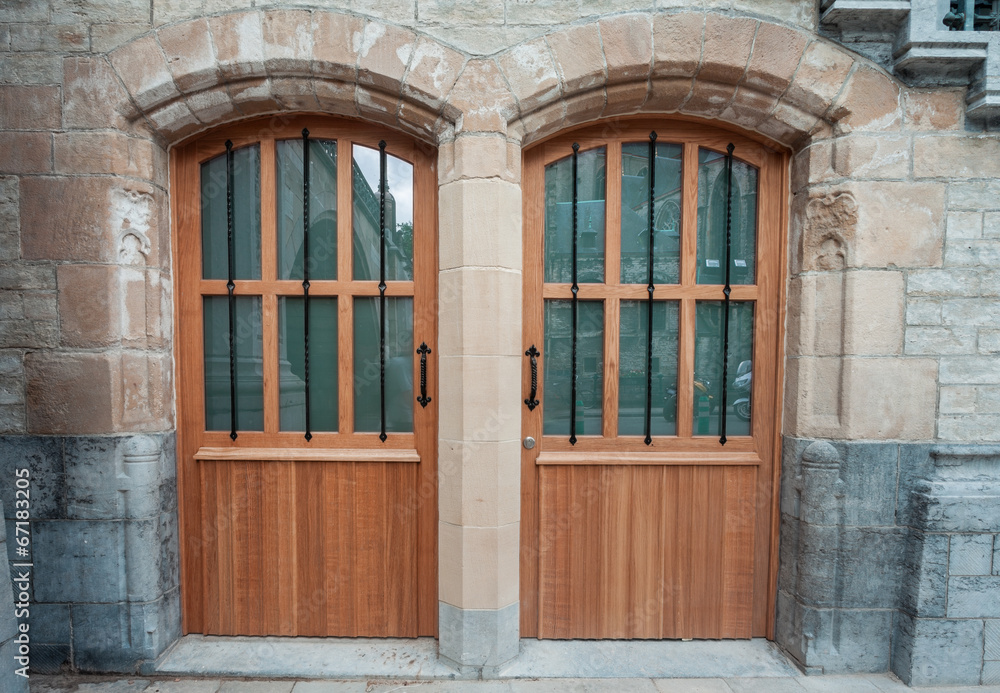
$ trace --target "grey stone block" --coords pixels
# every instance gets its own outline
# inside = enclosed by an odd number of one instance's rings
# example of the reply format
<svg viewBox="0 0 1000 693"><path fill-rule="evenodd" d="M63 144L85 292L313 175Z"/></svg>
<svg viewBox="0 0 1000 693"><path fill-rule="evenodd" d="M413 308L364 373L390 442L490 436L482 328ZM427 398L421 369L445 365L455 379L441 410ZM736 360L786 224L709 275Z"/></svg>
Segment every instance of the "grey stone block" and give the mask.
<svg viewBox="0 0 1000 693"><path fill-rule="evenodd" d="M909 686L975 685L979 683L982 666L983 638L983 620L918 619L901 612L897 617L893 645L892 671Z"/></svg>
<svg viewBox="0 0 1000 693"><path fill-rule="evenodd" d="M984 663L982 671L981 685L1000 685L1000 661L988 661Z"/></svg>
<svg viewBox="0 0 1000 693"><path fill-rule="evenodd" d="M992 574L995 575L1000 576L1000 534L994 535L994 548L993 555Z"/></svg>
<svg viewBox="0 0 1000 693"><path fill-rule="evenodd" d="M817 609L780 596L776 639L807 673L863 673L882 672L888 670L893 618L893 610L831 609Z"/></svg>
<svg viewBox="0 0 1000 693"><path fill-rule="evenodd" d="M33 643L39 643L57 645L69 645L71 640L70 617L70 604L53 604L35 603L30 606L30 614L29 623Z"/></svg>
<svg viewBox="0 0 1000 693"><path fill-rule="evenodd" d="M159 585L158 592L162 594L178 587L179 583L179 535L178 520L176 510L170 510L160 514L158 531L159 551L158 565L159 571L158 581Z"/></svg>
<svg viewBox="0 0 1000 693"><path fill-rule="evenodd" d="M884 609L893 609L897 607L899 596L900 570L906 550L906 530L899 528L867 527L819 527L803 524L800 528L800 549L798 559L797 599L805 604L818 607Z"/></svg>
<svg viewBox="0 0 1000 693"><path fill-rule="evenodd" d="M984 638L985 642L984 651L984 659L1000 661L1000 620L986 620L985 625Z"/></svg>
<svg viewBox="0 0 1000 693"><path fill-rule="evenodd" d="M992 564L993 542L993 534L973 534L971 535L955 535L951 536L949 571L950 575L981 576L990 574Z"/></svg>
<svg viewBox="0 0 1000 693"><path fill-rule="evenodd" d="M70 664L71 652L69 644L47 644L33 643L31 647L31 672L42 674L55 674L60 672L66 665Z"/></svg>
<svg viewBox="0 0 1000 693"><path fill-rule="evenodd" d="M800 475L801 457L804 450L814 441L785 435L782 440L782 467L781 490L781 512L798 518L799 514L796 483L796 478Z"/></svg>
<svg viewBox="0 0 1000 693"><path fill-rule="evenodd" d="M912 615L926 618L933 617L944 617L946 613L947 597L949 535L940 534L925 534L913 531L908 539L906 557L903 567L903 585L900 597L900 607Z"/></svg>
<svg viewBox="0 0 1000 693"><path fill-rule="evenodd" d="M121 472L120 453L121 437L67 437L65 441L66 517L70 519L116 519L124 517L124 500L119 489Z"/></svg>
<svg viewBox="0 0 1000 693"><path fill-rule="evenodd" d="M0 498L3 502L6 516L12 520L15 516L15 469L29 468L31 476L30 519L55 519L64 517L64 503L65 493L63 455L63 438L40 436L0 436L0 478L6 481L0 485Z"/></svg>
<svg viewBox="0 0 1000 693"><path fill-rule="evenodd" d="M52 603L115 602L124 600L124 567L122 563L123 523L104 521L46 521L32 523L34 561L40 568L36 571L34 584L36 601Z"/></svg>
<svg viewBox="0 0 1000 693"><path fill-rule="evenodd" d="M1000 618L1000 577L959 576L949 578L947 615L951 618Z"/></svg>
<svg viewBox="0 0 1000 693"><path fill-rule="evenodd" d="M788 515L782 514L781 518L779 556L779 570L778 583L779 589L795 590L798 574L798 562L800 521Z"/></svg>
<svg viewBox="0 0 1000 693"><path fill-rule="evenodd" d="M8 640L0 645L0 689L5 693L28 693L28 678L15 673L18 668L14 659L18 654L18 645L12 640Z"/></svg>
<svg viewBox="0 0 1000 693"><path fill-rule="evenodd" d="M460 609L444 602L439 602L439 640L440 656L455 663L462 670L481 667L497 667L513 659L519 652L519 604L513 604L498 610L478 610Z"/></svg>
<svg viewBox="0 0 1000 693"><path fill-rule="evenodd" d="M872 443L838 442L833 445L840 452L841 460L840 476L845 496L843 502L844 524L860 526L890 526L895 524L899 455L899 445L892 443Z"/></svg>
<svg viewBox="0 0 1000 693"><path fill-rule="evenodd" d="M130 622L129 604L124 603L115 604L74 604L72 609L73 627L73 665L81 671L90 672L132 672L136 670L136 660L141 658L134 655L129 646Z"/></svg>
<svg viewBox="0 0 1000 693"><path fill-rule="evenodd" d="M930 455L933 445L923 444L901 443L899 447L899 479L896 506L896 525L916 527L919 523L914 515L915 506L912 494L920 480L928 478L934 469L933 461Z"/></svg>

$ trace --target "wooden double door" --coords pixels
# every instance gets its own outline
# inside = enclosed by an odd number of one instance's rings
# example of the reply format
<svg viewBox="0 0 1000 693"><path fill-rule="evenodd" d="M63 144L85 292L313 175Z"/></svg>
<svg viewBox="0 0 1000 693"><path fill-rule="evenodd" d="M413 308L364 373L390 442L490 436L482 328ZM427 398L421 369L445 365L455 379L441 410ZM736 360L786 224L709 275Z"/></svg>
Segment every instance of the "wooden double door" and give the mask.
<svg viewBox="0 0 1000 693"><path fill-rule="evenodd" d="M437 444L436 199L435 152L403 136L346 119L278 116L227 127L175 148L171 158L177 299L179 478L184 632L227 635L402 636L437 634Z"/></svg>
<svg viewBox="0 0 1000 693"><path fill-rule="evenodd" d="M524 328L521 574L521 635L544 638L744 638L772 635L777 560L777 500L782 324L783 234L788 183L786 155L741 134L686 121L629 120L569 131L531 148L524 156Z"/></svg>

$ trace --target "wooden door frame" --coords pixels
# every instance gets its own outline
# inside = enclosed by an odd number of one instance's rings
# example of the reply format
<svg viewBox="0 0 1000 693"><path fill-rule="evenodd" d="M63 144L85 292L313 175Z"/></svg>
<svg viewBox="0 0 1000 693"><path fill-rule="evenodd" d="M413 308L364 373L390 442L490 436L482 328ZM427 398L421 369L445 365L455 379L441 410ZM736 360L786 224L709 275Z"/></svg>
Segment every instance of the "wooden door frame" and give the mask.
<svg viewBox="0 0 1000 693"><path fill-rule="evenodd" d="M174 278L175 395L177 423L177 472L182 633L203 632L202 606L198 598L202 559L196 556L201 540L200 480L195 465L200 449L204 460L206 438L214 460L259 460L263 448L274 458L336 463L342 461L420 463L419 480L412 501L419 515L417 558L418 593L417 618L419 636L437 636L438 623L437 499L438 343L438 238L437 149L405 134L359 120L324 114L304 114L292 116L267 116L231 123L185 139L170 150L171 219ZM414 165L414 233L421 232L422 253L414 252L414 279L412 285L414 344L425 340L432 351L427 355L427 394L431 401L425 409L414 405L414 433L391 433L383 443L376 433L314 433L311 441L303 446L301 433L240 432L240 444L230 441L227 434L204 433L203 339L200 302L204 285L226 281L201 279L201 249L199 163L225 151L224 142L231 139L235 147L269 139L270 145L261 147L261 237L263 267L275 264L274 230L275 190L274 141L301 138L302 127L308 127L312 139L337 139L339 161L352 161L341 157L354 141L376 148L378 140L386 140L387 151ZM378 296L377 281L359 282L351 276L353 200L343 196L345 176L350 187L351 166L338 166L338 279L326 283L342 285L346 297L359 288L367 295ZM339 388L342 392L352 367L345 366L353 353L352 330L338 330ZM265 430L277 428L277 383L265 380ZM339 430L348 430L353 423L352 395L340 395ZM277 345L264 334L264 357L277 355ZM420 383L419 359L414 358L413 383ZM344 326L345 300L339 300L340 326ZM407 282L389 282L385 296L393 296L393 288ZM275 281L265 268L262 281Z"/></svg>
<svg viewBox="0 0 1000 693"><path fill-rule="evenodd" d="M586 145L621 137L623 132L631 133L628 141L642 141L652 129L658 133L658 143L682 140L696 145L694 160L686 148L683 196L682 243L686 253L696 243L696 200L697 186L690 187L691 176L696 183L697 145L702 144L722 150L729 141L737 143L737 157L759 165L758 229L766 213L773 220L774 234L764 239L758 230L757 257L771 257L769 275L759 278L754 298L763 309L755 311L754 366L772 369L767 393L754 392L754 440L760 432L770 443L759 459L769 468L767 489L758 489L758 516L757 539L768 546L766 560L755 558L753 637L774 638L779 552L782 400L783 396L788 221L790 196L789 149L727 124L680 116L658 118L642 115L576 126L536 142L522 152L523 232L523 264L524 270L522 352L544 339L543 297L561 297L544 292L543 224L544 220L544 164L570 153L569 143L579 142L583 151ZM539 536L538 457L545 443L528 450L522 447L521 498L520 636L538 637L539 608ZM753 446L734 438L720 451L717 439L693 438L680 450L651 453L644 445L623 445L621 439L591 441L590 452L595 464L709 464L752 452ZM541 411L544 405L543 377L538 376L538 397L543 405L532 412L522 408L522 435L543 442ZM617 388L617 370L605 369L604 436L618 428L607 420L618 413L609 411L608 388ZM609 203L620 198L620 186L610 184L620 176L620 158L617 170L609 159L606 192ZM582 448L556 442L547 463L559 464L559 456ZM606 233L605 268L618 261L618 250L611 245L612 233ZM682 346L678 366L679 374L693 368L693 353ZM526 358L522 373L522 393L526 397L531 390L531 377ZM691 399L684 396L678 379L678 412L691 411ZM774 335L758 331L767 311L774 319ZM546 147L566 145L562 156L545 156ZM605 364L611 349L618 350L605 331ZM691 292L690 297L719 300L718 294ZM748 146L761 152L757 157L738 156ZM610 204L605 224L618 223ZM733 299L739 301L741 288L733 285ZM681 320L693 321L693 307ZM581 285L579 297L583 300L586 285Z"/></svg>

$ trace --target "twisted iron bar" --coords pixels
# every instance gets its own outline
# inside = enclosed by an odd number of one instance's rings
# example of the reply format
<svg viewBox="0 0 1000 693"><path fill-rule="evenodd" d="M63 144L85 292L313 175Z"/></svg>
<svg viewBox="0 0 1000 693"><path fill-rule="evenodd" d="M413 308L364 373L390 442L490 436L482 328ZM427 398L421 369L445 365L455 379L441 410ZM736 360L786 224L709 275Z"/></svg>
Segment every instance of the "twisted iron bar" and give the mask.
<svg viewBox="0 0 1000 693"><path fill-rule="evenodd" d="M578 292L578 265L577 258L578 236L578 161L579 143L574 142L572 146L572 272L572 342L571 365L571 388L570 435L569 442L573 445L577 443L576 428L577 359Z"/></svg>
<svg viewBox="0 0 1000 693"><path fill-rule="evenodd" d="M230 439L236 441L238 428L237 410L235 320L234 272L235 260L233 203L234 167L233 143L229 139L225 143L226 153L226 193L227 215L227 277L229 333L231 423Z"/></svg>
<svg viewBox="0 0 1000 693"><path fill-rule="evenodd" d="M380 432L379 439L383 442L387 439L386 428L385 401L385 366L386 316L385 245L385 199L387 187L387 168L386 141L382 139L379 143L380 183L379 188L379 227L380 249L379 280L380 304L379 318L380 326L380 347L379 351L380 367Z"/></svg>
<svg viewBox="0 0 1000 693"><path fill-rule="evenodd" d="M305 438L308 442L312 439L311 426L310 365L309 334L310 326L309 231L310 153L309 130L304 128L302 132L303 154L303 280L302 284L304 299L304 374L305 396Z"/></svg>
<svg viewBox="0 0 1000 693"><path fill-rule="evenodd" d="M731 250L732 194L732 176L733 154L736 145L730 142L727 146L726 164L727 176L726 220L726 261L724 295L724 333L722 357L722 394L720 406L720 444L725 445L727 441L726 431L727 423L728 379L728 366L731 288L730 283Z"/></svg>
<svg viewBox="0 0 1000 693"><path fill-rule="evenodd" d="M648 222L649 236L647 302L647 356L646 363L647 384L644 430L645 434L644 442L647 446L651 445L652 375L653 325L654 267L655 225L654 216L655 182L656 132L652 131L649 136L649 152L648 157L649 181L648 204Z"/></svg>

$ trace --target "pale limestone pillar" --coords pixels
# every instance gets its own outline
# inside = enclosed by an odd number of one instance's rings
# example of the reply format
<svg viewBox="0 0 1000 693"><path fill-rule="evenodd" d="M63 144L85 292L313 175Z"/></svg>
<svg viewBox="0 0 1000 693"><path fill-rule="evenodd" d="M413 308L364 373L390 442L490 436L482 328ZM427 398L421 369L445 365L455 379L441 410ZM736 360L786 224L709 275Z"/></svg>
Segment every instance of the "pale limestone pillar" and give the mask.
<svg viewBox="0 0 1000 693"><path fill-rule="evenodd" d="M440 262L440 371L439 478L440 500L439 561L440 653L464 670L496 667L518 654L519 627L520 399L522 284L520 146L500 134L466 133L441 147L439 156Z"/></svg>

